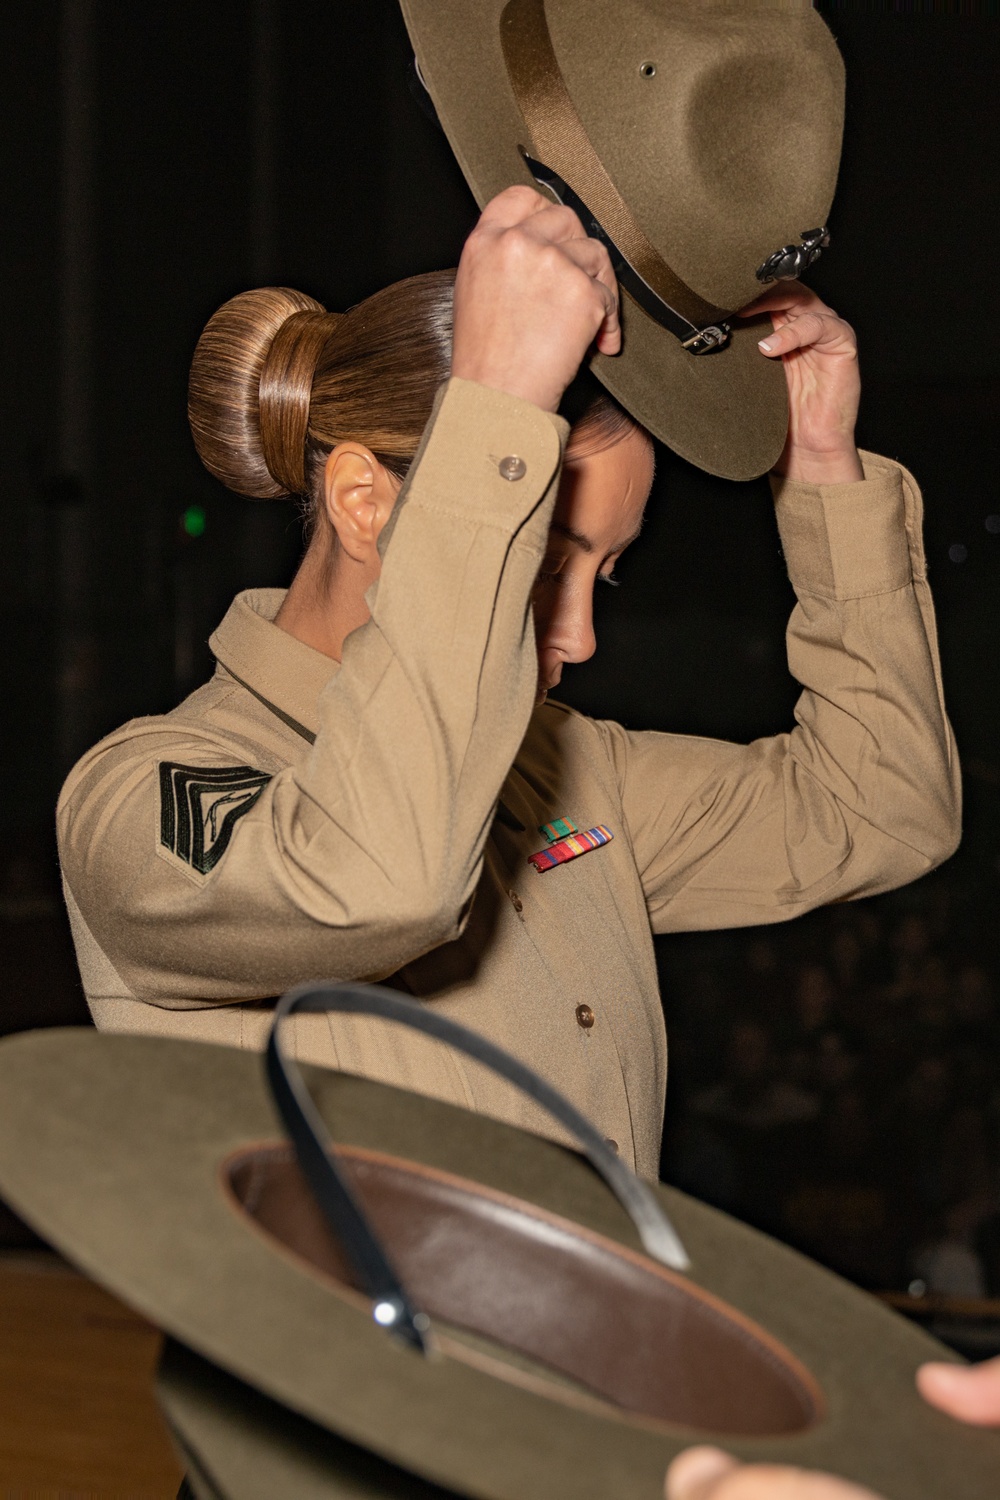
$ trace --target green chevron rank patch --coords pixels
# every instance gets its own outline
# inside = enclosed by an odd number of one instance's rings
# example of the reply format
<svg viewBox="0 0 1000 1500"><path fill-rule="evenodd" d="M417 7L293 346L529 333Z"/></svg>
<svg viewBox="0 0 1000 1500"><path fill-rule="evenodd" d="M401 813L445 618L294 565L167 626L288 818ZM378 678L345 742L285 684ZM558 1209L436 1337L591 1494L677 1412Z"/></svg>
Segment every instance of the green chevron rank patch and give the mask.
<svg viewBox="0 0 1000 1500"><path fill-rule="evenodd" d="M253 807L272 776L248 766L218 767L194 767L171 763L159 763L161 806L160 840L162 844L199 873L208 874L215 868L228 846L237 821Z"/></svg>

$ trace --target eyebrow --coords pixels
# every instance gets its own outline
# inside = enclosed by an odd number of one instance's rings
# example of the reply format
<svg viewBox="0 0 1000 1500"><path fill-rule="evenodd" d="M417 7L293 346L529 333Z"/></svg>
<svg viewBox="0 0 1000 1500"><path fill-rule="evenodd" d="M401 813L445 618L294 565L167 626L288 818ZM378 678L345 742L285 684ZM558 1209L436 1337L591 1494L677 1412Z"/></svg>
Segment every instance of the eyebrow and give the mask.
<svg viewBox="0 0 1000 1500"><path fill-rule="evenodd" d="M558 521L553 521L550 526L550 530L561 535L588 554L592 554L595 550L594 544L587 536L568 525ZM612 546L609 550L608 555L617 555L638 538L642 527L637 527L626 537Z"/></svg>

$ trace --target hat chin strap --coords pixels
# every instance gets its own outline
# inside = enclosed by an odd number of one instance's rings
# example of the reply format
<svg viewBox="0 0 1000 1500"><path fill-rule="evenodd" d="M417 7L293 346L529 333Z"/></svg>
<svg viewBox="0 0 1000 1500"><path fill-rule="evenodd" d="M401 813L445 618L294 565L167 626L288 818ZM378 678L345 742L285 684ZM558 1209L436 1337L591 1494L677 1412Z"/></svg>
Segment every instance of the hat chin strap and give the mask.
<svg viewBox="0 0 1000 1500"><path fill-rule="evenodd" d="M563 1095L512 1055L461 1025L384 987L352 984L306 983L287 992L277 1004L265 1057L265 1071L277 1110L293 1145L299 1165L328 1224L346 1254L365 1292L372 1298L374 1320L426 1354L429 1317L414 1308L369 1221L336 1164L332 1139L295 1063L281 1047L282 1022L294 1012L364 1014L393 1021L437 1039L491 1069L533 1099L567 1130L629 1215L649 1256L675 1270L685 1271L691 1263L678 1236L649 1187L612 1152L599 1132Z"/></svg>
<svg viewBox="0 0 1000 1500"><path fill-rule="evenodd" d="M729 341L731 326L727 320L701 327L693 324L660 298L629 261L585 203L553 169L533 159L523 148L519 148L522 158L538 184L549 190L559 203L576 212L587 233L605 245L618 282L651 318L675 336L690 354L703 354L722 347Z"/></svg>

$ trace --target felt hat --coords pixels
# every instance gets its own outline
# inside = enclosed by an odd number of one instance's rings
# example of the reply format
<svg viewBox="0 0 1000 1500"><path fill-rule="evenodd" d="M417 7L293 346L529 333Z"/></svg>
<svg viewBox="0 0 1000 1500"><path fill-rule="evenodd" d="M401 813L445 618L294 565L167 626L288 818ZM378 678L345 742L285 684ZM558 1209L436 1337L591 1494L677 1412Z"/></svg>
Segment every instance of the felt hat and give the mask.
<svg viewBox="0 0 1000 1500"><path fill-rule="evenodd" d="M578 210L587 230L609 241L622 288L623 350L617 357L594 356L591 367L610 392L657 437L698 466L724 477L746 480L767 471L780 455L788 427L784 371L757 350L762 320L733 320L774 278L797 275L822 247L836 180L843 124L843 68L835 42L807 0L401 0L421 79L479 205L516 182L539 186Z"/></svg>
<svg viewBox="0 0 1000 1500"><path fill-rule="evenodd" d="M372 1483L417 1500L421 1480L478 1500L660 1500L666 1464L683 1446L710 1437L737 1455L832 1469L898 1500L987 1500L1000 1469L1000 1434L964 1428L919 1401L914 1371L925 1358L951 1358L936 1342L863 1294L780 1244L673 1190L654 1188L691 1257L686 1275L649 1256L633 1221L584 1158L554 1143L450 1105L349 1075L304 1067L313 1107L336 1143L336 1157L411 1293L431 1317L428 1354L380 1328L370 1300L357 1290L280 1128L258 1056L206 1044L55 1029L0 1042L0 1192L54 1247L200 1357L211 1379L173 1381L189 1404L177 1424L207 1496L227 1493L223 1470L240 1496L359 1496L357 1449L379 1460ZM284 1482L254 1490L234 1436L252 1427ZM261 1424L241 1404L241 1382L265 1399Z"/></svg>

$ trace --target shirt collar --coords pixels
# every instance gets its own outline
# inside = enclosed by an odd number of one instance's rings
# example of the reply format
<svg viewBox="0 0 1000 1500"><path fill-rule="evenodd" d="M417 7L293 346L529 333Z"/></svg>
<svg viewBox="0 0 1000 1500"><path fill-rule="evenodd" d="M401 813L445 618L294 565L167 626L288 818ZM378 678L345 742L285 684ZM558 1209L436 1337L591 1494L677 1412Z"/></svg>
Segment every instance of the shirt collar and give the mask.
<svg viewBox="0 0 1000 1500"><path fill-rule="evenodd" d="M309 646L273 623L285 595L285 589L255 589L239 593L210 639L209 646L220 665L299 733L312 740L318 729L317 699L324 688L339 669L338 662Z"/></svg>

